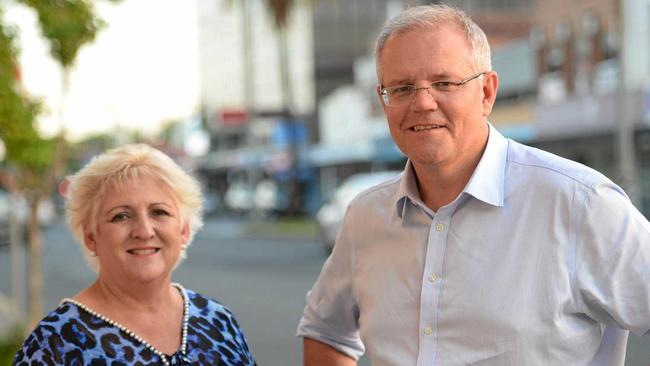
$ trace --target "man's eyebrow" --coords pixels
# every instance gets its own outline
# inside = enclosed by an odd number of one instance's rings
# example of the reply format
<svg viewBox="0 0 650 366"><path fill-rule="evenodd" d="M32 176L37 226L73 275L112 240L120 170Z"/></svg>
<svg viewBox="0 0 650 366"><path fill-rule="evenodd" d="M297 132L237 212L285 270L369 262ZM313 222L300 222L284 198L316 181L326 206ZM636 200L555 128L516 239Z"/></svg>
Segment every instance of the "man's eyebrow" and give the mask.
<svg viewBox="0 0 650 366"><path fill-rule="evenodd" d="M454 81L454 78L449 74L445 72L437 73L428 75L426 80L430 82L441 81ZM395 80L382 84L385 87L395 86L402 85L414 85L414 78L408 77L407 78L403 78Z"/></svg>
<svg viewBox="0 0 650 366"><path fill-rule="evenodd" d="M404 78L396 80L391 80L390 82L382 84L385 86L390 85L390 86L405 85L409 85L413 84L413 80L410 78Z"/></svg>
<svg viewBox="0 0 650 366"><path fill-rule="evenodd" d="M431 75L430 74L429 79L430 81L434 81L449 80L454 78L450 75L451 74L446 73L439 73Z"/></svg>

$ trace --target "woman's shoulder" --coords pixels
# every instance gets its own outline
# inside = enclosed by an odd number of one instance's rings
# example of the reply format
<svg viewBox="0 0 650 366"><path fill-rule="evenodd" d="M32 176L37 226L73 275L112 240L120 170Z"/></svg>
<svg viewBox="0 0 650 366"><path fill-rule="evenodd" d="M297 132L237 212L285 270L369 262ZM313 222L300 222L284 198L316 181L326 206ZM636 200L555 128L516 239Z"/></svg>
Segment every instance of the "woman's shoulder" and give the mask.
<svg viewBox="0 0 650 366"><path fill-rule="evenodd" d="M209 350L218 350L229 355L229 359L239 365L256 365L254 357L249 349L244 335L234 315L231 310L216 300L190 290L185 290L190 304L189 308L188 327L192 328L192 336L188 338L188 343L198 349ZM229 365L232 363L225 363Z"/></svg>
<svg viewBox="0 0 650 366"><path fill-rule="evenodd" d="M30 335L49 334L54 332L59 333L61 329L71 322L77 320L79 317L79 312L73 304L66 302L62 302L59 306L46 315L36 326Z"/></svg>
<svg viewBox="0 0 650 366"><path fill-rule="evenodd" d="M234 313L226 306L216 300L190 290L186 290L189 300L190 306L189 313L190 323L194 322L203 323L205 320L212 324L221 324L221 328L227 330L235 336L240 337L242 332Z"/></svg>
<svg viewBox="0 0 650 366"><path fill-rule="evenodd" d="M232 316L232 311L226 306L217 300L203 295L188 289L185 289L191 307L192 307L196 310L202 314L213 313L220 313L227 314Z"/></svg>
<svg viewBox="0 0 650 366"><path fill-rule="evenodd" d="M48 364L48 357L56 357L60 352L49 352L45 350L54 347L58 349L67 343L65 338L70 332L70 328L74 327L78 321L79 314L74 305L69 303L63 303L48 314L39 322L31 333L26 338L21 348L16 355L15 361L17 365L22 360L28 360L41 359Z"/></svg>

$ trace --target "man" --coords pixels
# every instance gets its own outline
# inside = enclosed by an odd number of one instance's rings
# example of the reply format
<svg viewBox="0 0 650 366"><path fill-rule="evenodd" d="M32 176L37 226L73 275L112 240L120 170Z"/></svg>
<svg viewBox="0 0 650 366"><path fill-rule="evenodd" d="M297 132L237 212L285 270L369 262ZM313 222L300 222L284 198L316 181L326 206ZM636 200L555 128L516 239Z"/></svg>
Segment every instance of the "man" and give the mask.
<svg viewBox="0 0 650 366"><path fill-rule="evenodd" d="M365 350L373 366L434 365L592 365L623 366L628 330L647 335L650 327L650 224L632 205L621 189L592 169L504 138L487 121L496 97L499 76L491 70L489 46L483 31L460 10L445 6L433 5L410 8L387 23L377 42L376 56L379 85L377 89L394 141L409 159L403 174L361 194L350 204L334 249L308 299L297 333L304 338L304 365L354 365Z"/></svg>

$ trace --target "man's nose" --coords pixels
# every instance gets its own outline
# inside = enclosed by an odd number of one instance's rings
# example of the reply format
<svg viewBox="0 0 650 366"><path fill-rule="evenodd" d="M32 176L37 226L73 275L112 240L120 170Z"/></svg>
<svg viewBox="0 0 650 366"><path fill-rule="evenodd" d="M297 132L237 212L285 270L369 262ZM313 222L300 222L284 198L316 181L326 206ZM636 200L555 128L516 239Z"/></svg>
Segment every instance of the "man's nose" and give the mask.
<svg viewBox="0 0 650 366"><path fill-rule="evenodd" d="M411 104L413 110L417 111L420 110L426 110L437 109L437 100L436 96L430 85L426 87L416 87L414 98Z"/></svg>

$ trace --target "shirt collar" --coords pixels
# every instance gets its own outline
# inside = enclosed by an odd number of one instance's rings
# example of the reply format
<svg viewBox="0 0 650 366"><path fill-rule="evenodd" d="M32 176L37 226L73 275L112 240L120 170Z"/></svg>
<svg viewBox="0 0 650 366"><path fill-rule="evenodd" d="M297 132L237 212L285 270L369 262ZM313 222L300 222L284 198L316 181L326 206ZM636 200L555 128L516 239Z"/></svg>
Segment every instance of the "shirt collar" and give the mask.
<svg viewBox="0 0 650 366"><path fill-rule="evenodd" d="M494 206L501 207L504 205L505 187L505 174L508 144L508 140L502 135L489 123L489 133L488 142L480 161L470 179L463 192L464 192L484 202Z"/></svg>
<svg viewBox="0 0 650 366"><path fill-rule="evenodd" d="M424 204L421 201L415 177L415 174L410 159L407 162L395 196L393 202L396 202L396 214L398 218L403 219L407 206L407 202L411 201L417 204L420 203L424 208Z"/></svg>
<svg viewBox="0 0 650 366"><path fill-rule="evenodd" d="M479 163L463 191L477 199L494 206L501 207L504 205L505 187L505 173L508 143L507 139L502 135L489 123L489 135L487 145ZM396 202L396 209L395 213L399 219L403 219L407 207L407 202L410 201L417 205L426 206L422 203L418 189L412 164L409 159L406 164L403 175L393 201Z"/></svg>

